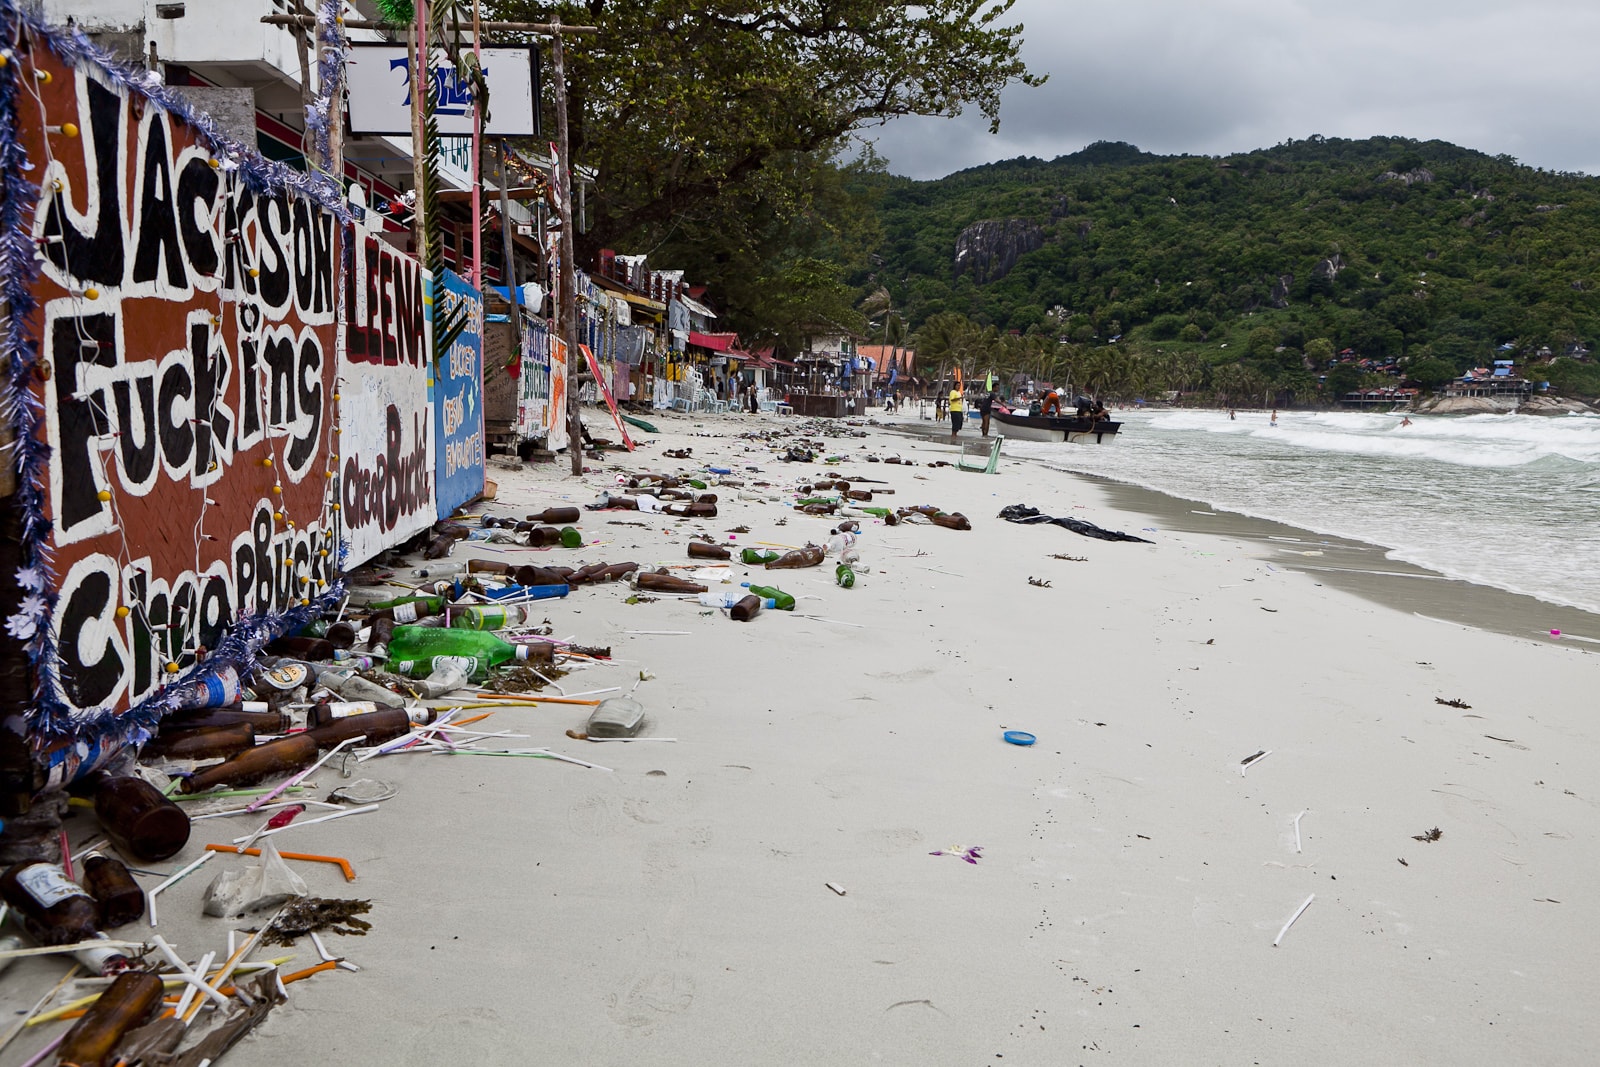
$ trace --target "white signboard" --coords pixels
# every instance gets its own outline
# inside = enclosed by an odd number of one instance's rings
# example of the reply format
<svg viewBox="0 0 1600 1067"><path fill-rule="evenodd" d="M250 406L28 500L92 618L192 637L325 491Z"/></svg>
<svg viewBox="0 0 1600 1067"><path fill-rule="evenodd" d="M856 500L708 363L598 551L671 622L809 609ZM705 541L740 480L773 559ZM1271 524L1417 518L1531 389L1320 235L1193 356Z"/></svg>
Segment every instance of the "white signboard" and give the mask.
<svg viewBox="0 0 1600 1067"><path fill-rule="evenodd" d="M411 78L406 47L383 45L353 45L347 68L350 131L355 133L407 136L411 133ZM535 54L532 48L483 48L481 57L489 90L490 116L483 133L493 136L536 136ZM470 136L473 132L473 102L468 83L457 80L455 68L437 55L432 73L438 92L437 118L440 134Z"/></svg>

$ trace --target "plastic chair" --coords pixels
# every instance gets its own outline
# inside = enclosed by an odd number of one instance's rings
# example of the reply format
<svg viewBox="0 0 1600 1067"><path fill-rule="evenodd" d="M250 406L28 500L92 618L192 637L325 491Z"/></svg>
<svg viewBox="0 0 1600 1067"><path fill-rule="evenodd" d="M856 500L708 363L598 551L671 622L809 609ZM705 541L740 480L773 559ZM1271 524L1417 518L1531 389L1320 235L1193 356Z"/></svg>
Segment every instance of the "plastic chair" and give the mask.
<svg viewBox="0 0 1600 1067"><path fill-rule="evenodd" d="M981 439L965 443L957 463L958 469L972 472L990 474L997 473L998 460L1001 454L1004 436L997 435L989 440Z"/></svg>

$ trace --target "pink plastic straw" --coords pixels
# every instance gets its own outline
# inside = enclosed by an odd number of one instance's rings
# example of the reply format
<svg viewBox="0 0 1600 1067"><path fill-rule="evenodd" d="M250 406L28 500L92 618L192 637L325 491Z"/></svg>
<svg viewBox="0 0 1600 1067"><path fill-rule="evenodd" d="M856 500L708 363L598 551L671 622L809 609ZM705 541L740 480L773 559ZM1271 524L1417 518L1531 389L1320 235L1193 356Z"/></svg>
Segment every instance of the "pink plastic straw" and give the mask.
<svg viewBox="0 0 1600 1067"><path fill-rule="evenodd" d="M64 1040L68 1034L64 1033L51 1041L32 1057L19 1066L21 1067L35 1067L54 1051Z"/></svg>

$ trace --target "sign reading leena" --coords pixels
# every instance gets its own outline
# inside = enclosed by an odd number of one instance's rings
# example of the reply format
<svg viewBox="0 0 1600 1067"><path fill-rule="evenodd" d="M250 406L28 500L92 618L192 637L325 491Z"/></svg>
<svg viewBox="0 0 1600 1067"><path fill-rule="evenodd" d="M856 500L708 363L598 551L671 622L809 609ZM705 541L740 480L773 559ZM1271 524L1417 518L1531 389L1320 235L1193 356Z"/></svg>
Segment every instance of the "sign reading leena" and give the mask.
<svg viewBox="0 0 1600 1067"><path fill-rule="evenodd" d="M430 526L434 518L432 415L428 402L432 321L424 297L426 274L418 264L358 224L346 224L342 238L350 250L344 274L344 321L339 334L338 358L342 526L349 545L348 565L354 565Z"/></svg>
<svg viewBox="0 0 1600 1067"><path fill-rule="evenodd" d="M347 71L350 129L352 133L403 136L411 135L411 74L405 46L359 45L353 46ZM481 57L490 94L490 116L482 133L491 136L538 136L540 131L537 106L538 88L537 50L525 48L482 48ZM432 73L438 96L436 114L440 135L471 135L473 131L473 109L470 88L449 62L436 57Z"/></svg>

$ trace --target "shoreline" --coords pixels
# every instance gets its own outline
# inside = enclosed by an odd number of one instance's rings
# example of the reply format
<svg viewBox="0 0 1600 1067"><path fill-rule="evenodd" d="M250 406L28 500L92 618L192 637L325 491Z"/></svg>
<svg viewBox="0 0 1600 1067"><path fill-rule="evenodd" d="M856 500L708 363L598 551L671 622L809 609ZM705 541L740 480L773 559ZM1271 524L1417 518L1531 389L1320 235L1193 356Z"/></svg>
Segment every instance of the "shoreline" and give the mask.
<svg viewBox="0 0 1600 1067"><path fill-rule="evenodd" d="M1101 487L1117 508L1149 517L1166 530L1236 539L1251 543L1263 559L1406 614L1528 640L1550 642L1550 630L1558 630L1571 647L1600 654L1600 614L1462 578L1390 556L1392 547L1212 506L1206 502L1107 476L1062 469L1036 457L1002 455L1002 462L1025 463ZM886 422L879 416L866 416L879 420L876 428L948 446L948 434L935 432L932 421ZM963 427L962 442L980 438L967 436L972 424Z"/></svg>

